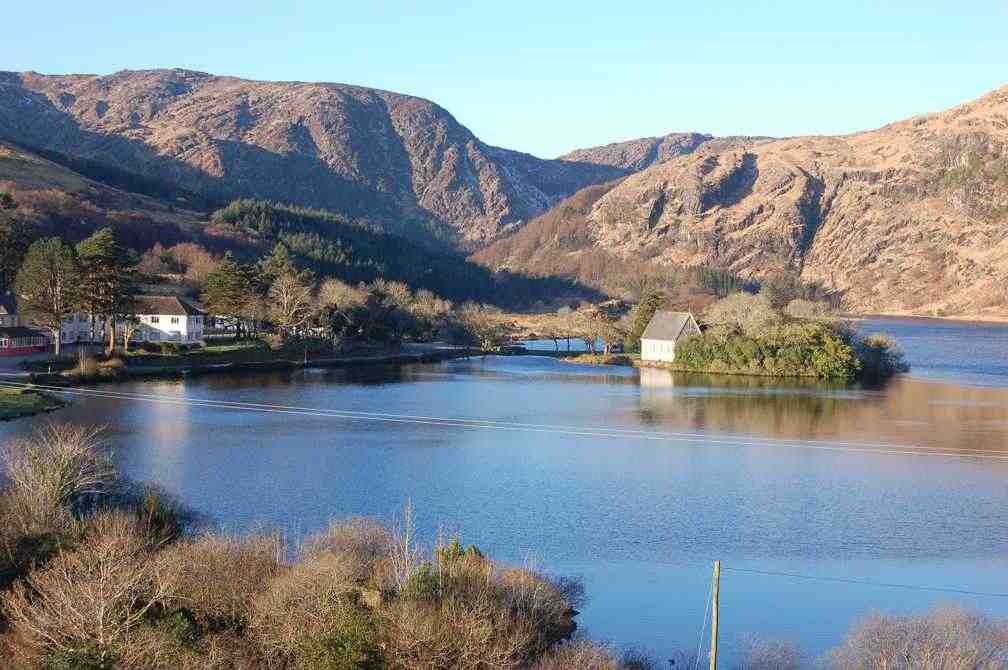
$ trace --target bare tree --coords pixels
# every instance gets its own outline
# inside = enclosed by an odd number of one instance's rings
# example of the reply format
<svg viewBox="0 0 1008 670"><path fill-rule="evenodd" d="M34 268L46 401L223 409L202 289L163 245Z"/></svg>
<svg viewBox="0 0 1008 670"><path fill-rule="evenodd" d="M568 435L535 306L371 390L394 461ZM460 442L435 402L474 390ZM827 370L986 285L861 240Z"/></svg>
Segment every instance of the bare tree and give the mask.
<svg viewBox="0 0 1008 670"><path fill-rule="evenodd" d="M170 599L174 581L171 569L146 551L134 519L120 513L107 513L93 519L87 538L76 549L59 553L45 568L33 572L23 581L16 582L11 590L4 594L2 602L12 627L24 644L21 654L40 655L41 651L57 651L70 656L91 655L103 665L119 655L119 649L151 608Z"/></svg>
<svg viewBox="0 0 1008 670"><path fill-rule="evenodd" d="M295 333L307 323L312 315L312 309L314 286L307 278L294 273L285 273L276 279L270 289L269 294L270 301L269 308L270 317L284 335L288 336Z"/></svg>

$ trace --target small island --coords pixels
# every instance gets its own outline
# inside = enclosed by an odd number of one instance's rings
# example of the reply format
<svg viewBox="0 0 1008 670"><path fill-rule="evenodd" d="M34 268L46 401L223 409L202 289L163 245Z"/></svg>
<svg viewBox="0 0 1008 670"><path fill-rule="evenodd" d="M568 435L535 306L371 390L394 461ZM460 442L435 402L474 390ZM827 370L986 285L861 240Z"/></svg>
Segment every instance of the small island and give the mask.
<svg viewBox="0 0 1008 670"><path fill-rule="evenodd" d="M794 378L812 378L844 383L882 381L909 369L900 348L890 336L882 333L860 334L836 316L826 303L795 299L780 308L764 293L737 292L714 303L703 313L703 328L691 312L664 310L660 296L651 296L640 302L627 320L629 325L623 354L597 354L593 352L569 358L573 362L596 364L618 364L660 368L685 372Z"/></svg>

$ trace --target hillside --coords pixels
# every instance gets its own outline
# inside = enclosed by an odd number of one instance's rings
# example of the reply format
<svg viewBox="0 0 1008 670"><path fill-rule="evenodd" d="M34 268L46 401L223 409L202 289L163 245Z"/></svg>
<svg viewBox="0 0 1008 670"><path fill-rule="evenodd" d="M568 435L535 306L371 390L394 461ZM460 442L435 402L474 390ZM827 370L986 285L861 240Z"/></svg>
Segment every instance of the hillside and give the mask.
<svg viewBox="0 0 1008 670"><path fill-rule="evenodd" d="M240 201L211 213L185 209L168 200L134 193L90 178L29 151L0 142L0 193L10 193L18 207L2 214L1 227L8 215L24 226L28 240L54 235L74 244L102 227L111 227L122 242L141 254L157 244L164 247L193 242L216 256L230 252L249 263L271 252L277 243L284 243L300 266L310 268L323 277L336 277L353 283L381 278L405 282L415 289L427 289L456 302L474 300L509 307L526 306L540 300L573 300L598 298L593 291L564 280L552 278L530 278L503 273L495 273L452 252L439 251L421 243L386 232L379 226L333 213L253 201ZM133 179L123 171L116 176Z"/></svg>
<svg viewBox="0 0 1008 670"><path fill-rule="evenodd" d="M133 174L149 187L178 190L170 195L190 204L219 205L238 197L266 199L331 210L352 218L366 217L393 232L428 242L439 240L470 248L492 241L583 186L608 180L623 172L615 167L568 160L547 160L485 144L438 105L419 98L344 84L251 81L184 70L125 71L105 76L0 72L0 137L81 170Z"/></svg>
<svg viewBox="0 0 1008 670"><path fill-rule="evenodd" d="M953 109L846 136L800 137L723 147L702 144L691 154L678 156L631 175L603 192L590 188L560 204L515 235L479 253L475 258L493 267L519 268L546 263L573 265L573 257L606 253L624 262L645 260L663 267L710 266L755 279L789 274L837 293L846 309L862 312L1005 316L1008 310L1008 86ZM564 239L582 239L576 249L564 249Z"/></svg>

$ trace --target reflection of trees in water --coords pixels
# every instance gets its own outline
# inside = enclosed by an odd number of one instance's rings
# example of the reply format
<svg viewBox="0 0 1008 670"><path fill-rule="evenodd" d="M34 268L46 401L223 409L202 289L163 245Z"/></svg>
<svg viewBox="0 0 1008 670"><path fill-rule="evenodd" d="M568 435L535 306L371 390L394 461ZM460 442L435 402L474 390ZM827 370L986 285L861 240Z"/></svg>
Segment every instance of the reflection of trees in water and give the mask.
<svg viewBox="0 0 1008 670"><path fill-rule="evenodd" d="M970 387L900 378L883 387L867 389L854 389L801 380L785 381L764 378L709 375L682 375L663 370L643 369L641 373L641 398L637 415L647 425L702 429L789 439L839 439L892 441L899 444L956 449L1003 450L1008 442L1008 390Z"/></svg>
<svg viewBox="0 0 1008 670"><path fill-rule="evenodd" d="M641 370L641 402L638 414L643 421L651 425L670 422L676 425L738 433L752 433L777 437L810 437L822 434L830 421L850 409L850 401L843 395L836 395L837 387L808 380L796 380L792 383L757 377L734 377L714 375L686 375L646 368Z"/></svg>

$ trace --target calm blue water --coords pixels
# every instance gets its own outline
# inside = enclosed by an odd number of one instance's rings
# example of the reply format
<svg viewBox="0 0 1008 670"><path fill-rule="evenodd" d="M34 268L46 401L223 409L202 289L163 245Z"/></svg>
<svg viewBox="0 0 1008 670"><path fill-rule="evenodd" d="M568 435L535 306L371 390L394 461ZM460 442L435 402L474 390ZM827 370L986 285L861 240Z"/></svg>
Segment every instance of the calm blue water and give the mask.
<svg viewBox="0 0 1008 670"><path fill-rule="evenodd" d="M426 538L454 532L497 557L585 578L589 599L580 619L587 634L668 657L695 646L708 592L711 560L722 560L722 636L729 658L739 637L752 633L795 641L814 656L835 645L855 618L873 609L911 611L949 600L1008 616L1008 385L1006 327L887 319L861 324L867 330L887 330L902 341L915 371L883 389L848 389L809 384L783 386L759 379L676 376L662 371L577 366L542 357L491 357L403 368L214 377L113 387L115 391L149 395L145 399L77 398L64 419L109 422L122 470L136 479L157 481L230 530L279 527L295 538L322 528L331 516L370 515L393 521L408 501ZM263 411L193 404L206 399L264 404ZM339 418L331 410L396 414L392 417ZM0 436L27 431L31 422L0 424ZM935 587L976 593L929 591L915 587ZM480 419L484 423L460 426L458 419Z"/></svg>

